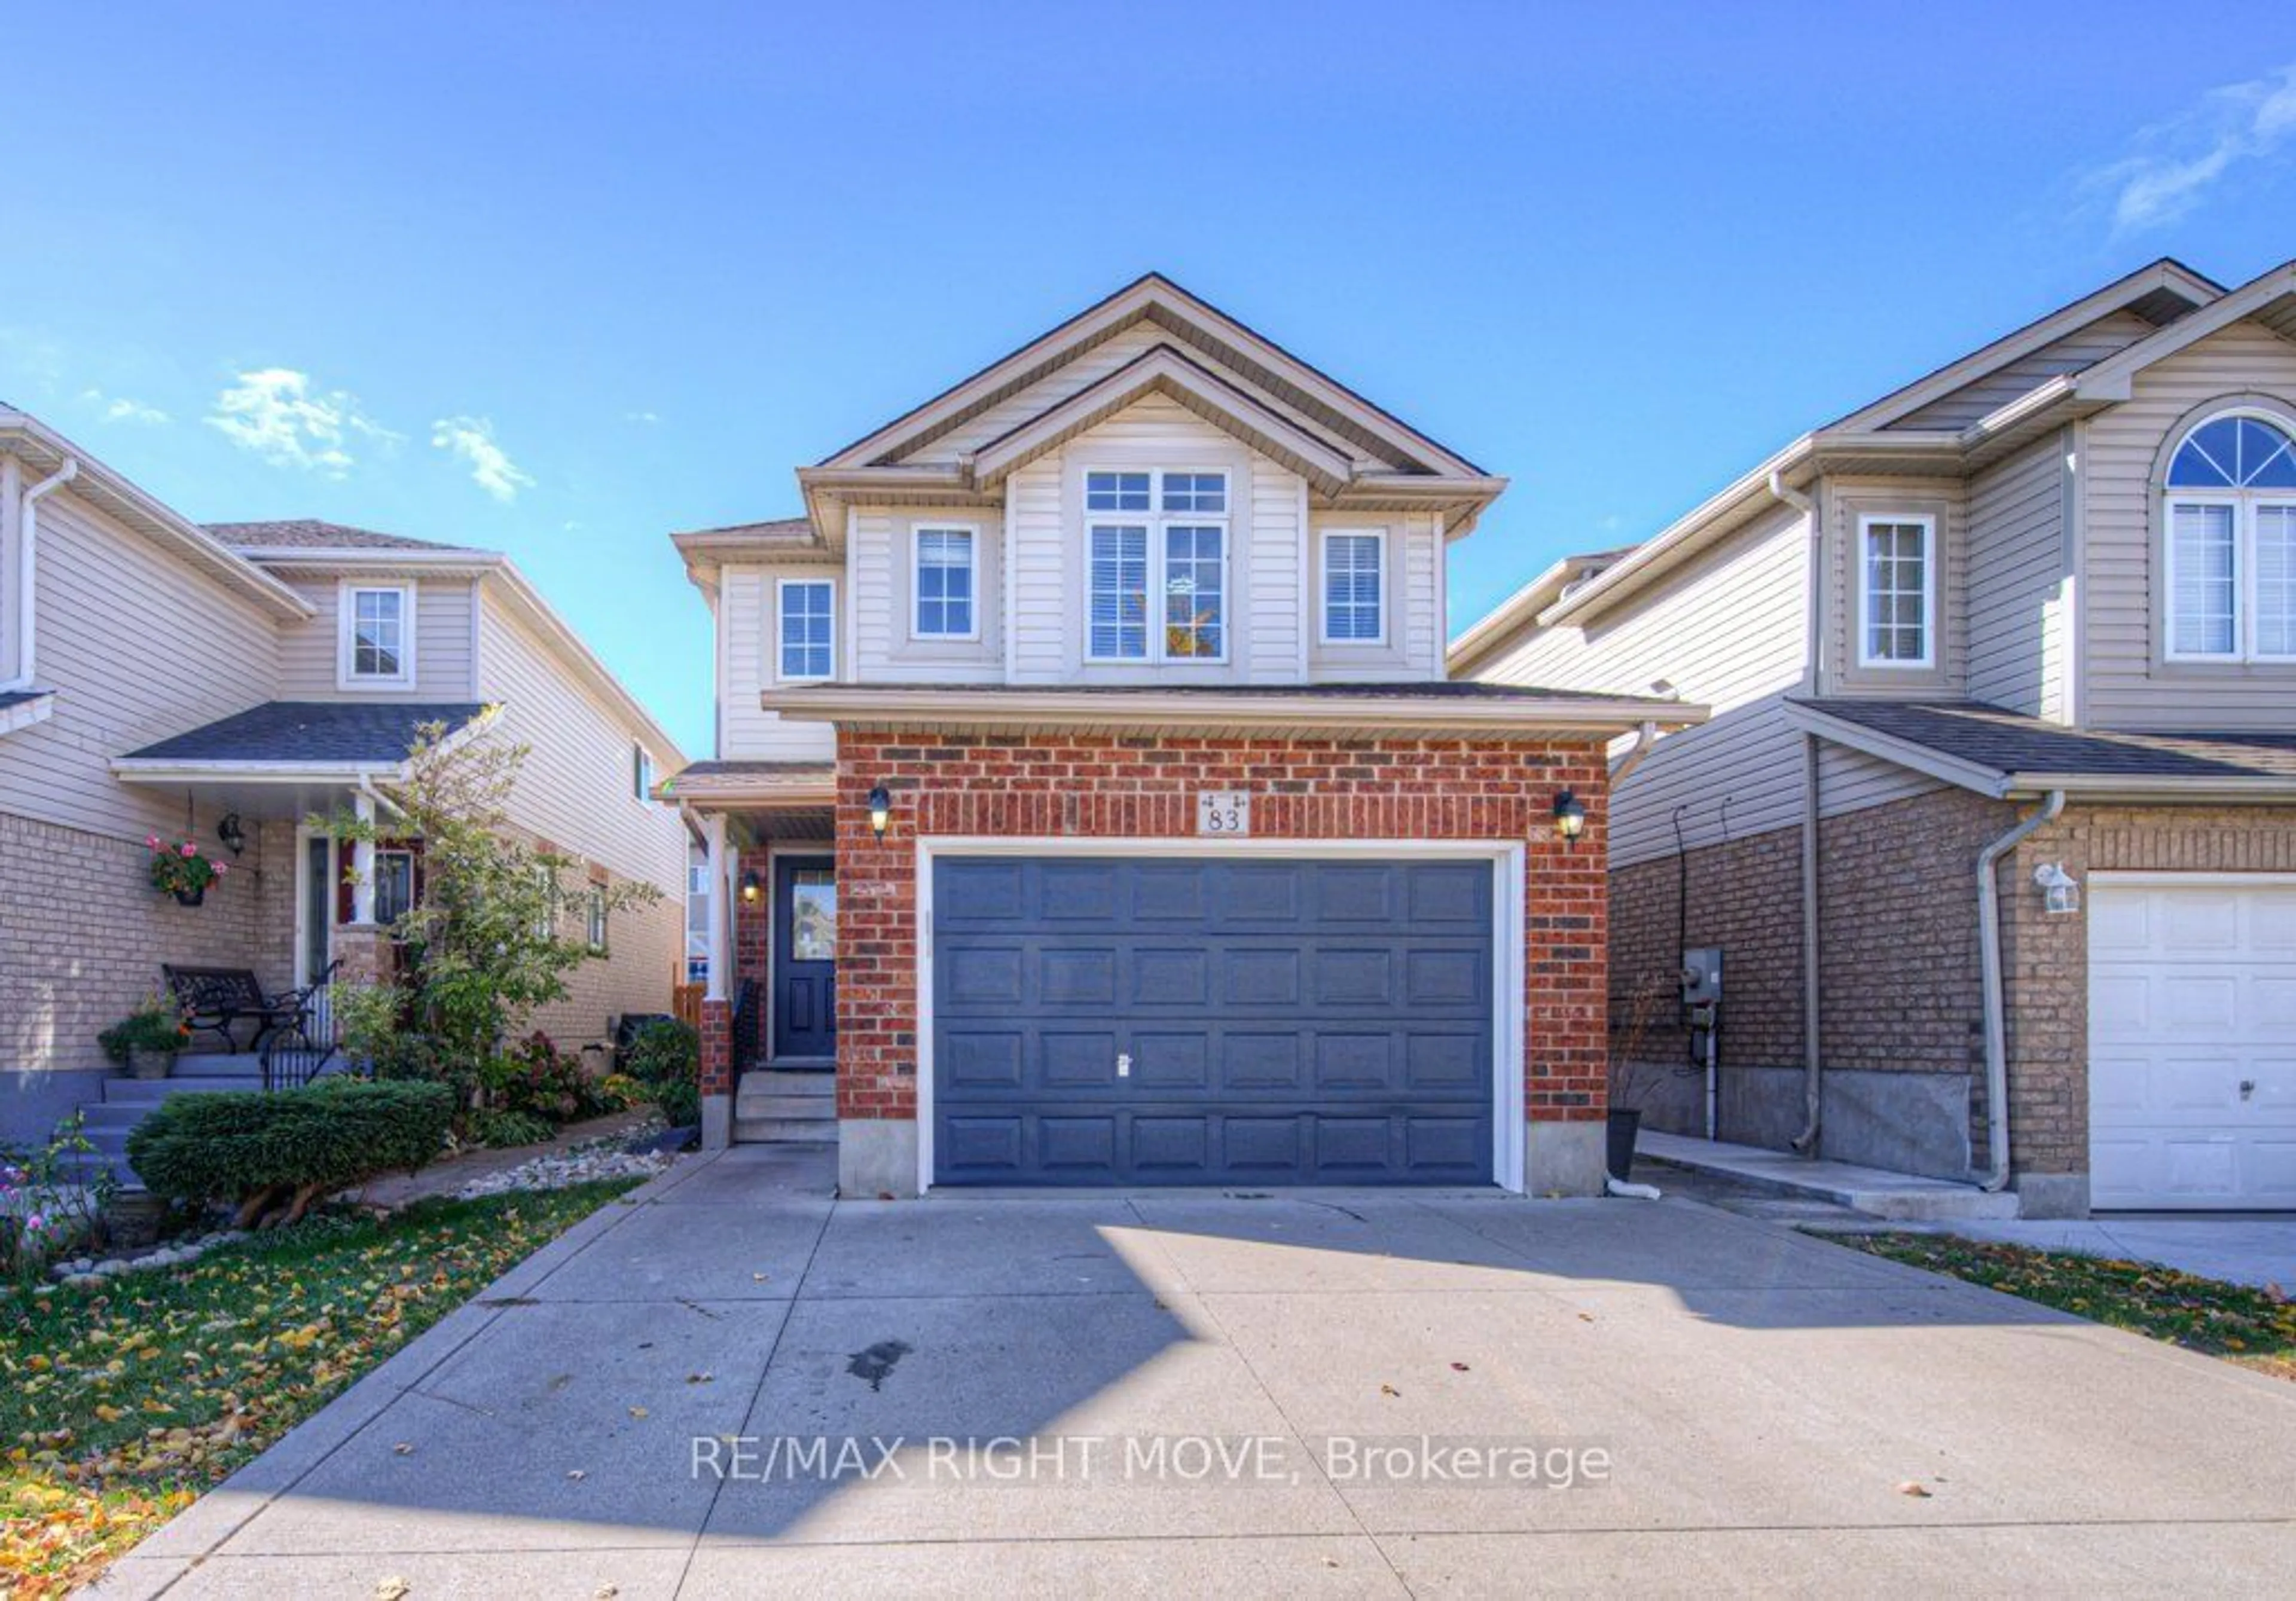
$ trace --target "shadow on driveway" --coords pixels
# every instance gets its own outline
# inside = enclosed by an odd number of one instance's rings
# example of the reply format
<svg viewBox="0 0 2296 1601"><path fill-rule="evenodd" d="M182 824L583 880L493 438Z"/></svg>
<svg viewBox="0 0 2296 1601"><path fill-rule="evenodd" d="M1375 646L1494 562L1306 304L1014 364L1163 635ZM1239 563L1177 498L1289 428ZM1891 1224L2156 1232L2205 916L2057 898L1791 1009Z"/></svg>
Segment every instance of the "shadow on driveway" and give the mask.
<svg viewBox="0 0 2296 1601"><path fill-rule="evenodd" d="M2296 1562L2296 1392L2181 1352L1697 1203L1381 1195L1162 1195L832 1203L826 1160L789 1149L746 1148L689 1163L525 1263L119 1564L110 1593L367 1596L387 1576L429 1594L735 1594L1211 1589L1249 1594L1619 1588L1911 1589L1947 1564L2074 1587L2185 1582L2199 1562L2219 1587L2262 1584ZM1467 1488L1418 1474L1352 1476L1335 1450L1419 1440L1535 1450L1549 1482ZM840 1476L787 1457L788 1441L854 1442ZM984 1457L929 1440L1015 1444Z"/></svg>

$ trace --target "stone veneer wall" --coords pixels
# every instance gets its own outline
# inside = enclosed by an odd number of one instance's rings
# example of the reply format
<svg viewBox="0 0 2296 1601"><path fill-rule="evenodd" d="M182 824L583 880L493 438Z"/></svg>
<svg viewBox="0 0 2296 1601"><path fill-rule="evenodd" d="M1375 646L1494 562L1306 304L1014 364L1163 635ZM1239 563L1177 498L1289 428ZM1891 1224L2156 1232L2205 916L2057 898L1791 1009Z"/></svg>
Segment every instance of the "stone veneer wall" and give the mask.
<svg viewBox="0 0 2296 1601"><path fill-rule="evenodd" d="M1250 792L1255 837L1294 840L1380 838L1525 841L1528 848L1526 1104L1535 1126L1600 1121L1605 1109L1605 763L1600 741L1529 738L1476 740L1124 737L1079 734L968 735L912 730L840 732L837 857L840 906L838 1102L841 1120L908 1122L916 1118L916 839L920 834L1013 837L1195 837L1195 794L1207 789ZM1571 787L1590 809L1584 838L1567 850L1552 831L1552 799ZM865 796L881 781L895 792L894 825L882 842L869 830Z"/></svg>

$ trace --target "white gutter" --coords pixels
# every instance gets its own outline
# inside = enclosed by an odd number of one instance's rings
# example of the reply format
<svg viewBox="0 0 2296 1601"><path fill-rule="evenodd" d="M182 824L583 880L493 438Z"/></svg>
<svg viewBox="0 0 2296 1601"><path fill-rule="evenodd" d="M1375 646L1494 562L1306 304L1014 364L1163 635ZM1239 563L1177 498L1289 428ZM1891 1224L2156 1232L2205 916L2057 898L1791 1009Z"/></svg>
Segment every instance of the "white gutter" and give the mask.
<svg viewBox="0 0 2296 1601"><path fill-rule="evenodd" d="M77 456L66 456L57 472L21 492L17 588L18 671L0 690L11 691L33 687L36 681L36 604L37 522L37 503L46 495L77 479L80 465Z"/></svg>
<svg viewBox="0 0 2296 1601"><path fill-rule="evenodd" d="M1551 701L1534 698L1362 696L1104 692L1013 692L952 686L914 689L836 685L763 692L759 705L793 721L850 723L896 722L981 725L1080 724L1139 727L1207 725L1297 728L1377 727L1461 729L1519 735L1550 731L1624 732L1648 722L1677 728L1707 721L1710 710L1700 705L1668 704L1660 712L1647 697L1599 697Z"/></svg>
<svg viewBox="0 0 2296 1601"><path fill-rule="evenodd" d="M1983 850L1977 863L1988 1145L1988 1168L1980 1187L1990 1194L2006 1188L2011 1174L2005 997L1996 866L1999 860L2021 842L2062 814L2067 799L2063 791L2051 791L2040 810L2026 817Z"/></svg>

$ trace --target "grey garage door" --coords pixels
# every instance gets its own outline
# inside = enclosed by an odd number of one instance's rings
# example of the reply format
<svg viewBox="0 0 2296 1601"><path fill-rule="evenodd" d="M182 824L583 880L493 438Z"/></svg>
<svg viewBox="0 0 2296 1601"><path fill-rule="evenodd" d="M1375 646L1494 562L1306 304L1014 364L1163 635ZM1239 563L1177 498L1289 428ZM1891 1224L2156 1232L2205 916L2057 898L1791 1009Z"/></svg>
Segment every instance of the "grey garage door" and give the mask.
<svg viewBox="0 0 2296 1601"><path fill-rule="evenodd" d="M1485 1182L1492 1177L1492 868L1488 862L982 857L937 859L932 881L934 1177L938 1185L1381 1184Z"/></svg>

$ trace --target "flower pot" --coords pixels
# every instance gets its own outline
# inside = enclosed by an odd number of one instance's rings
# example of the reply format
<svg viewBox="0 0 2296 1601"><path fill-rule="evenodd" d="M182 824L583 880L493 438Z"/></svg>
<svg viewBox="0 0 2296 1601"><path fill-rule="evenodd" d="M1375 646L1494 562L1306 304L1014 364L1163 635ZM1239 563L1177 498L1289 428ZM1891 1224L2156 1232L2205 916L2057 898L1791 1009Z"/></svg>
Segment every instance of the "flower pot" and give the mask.
<svg viewBox="0 0 2296 1601"><path fill-rule="evenodd" d="M196 907L202 905L206 885L201 885L186 889L176 889L172 891L173 897L179 905L188 907Z"/></svg>
<svg viewBox="0 0 2296 1601"><path fill-rule="evenodd" d="M174 1051L137 1047L130 1050L128 1055L128 1068L131 1077L141 1080L160 1080L169 1076L176 1055Z"/></svg>
<svg viewBox="0 0 2296 1601"><path fill-rule="evenodd" d="M1638 1109L1613 1109L1607 1113L1607 1168L1611 1176L1622 1181L1629 1178L1639 1127L1640 1112Z"/></svg>

